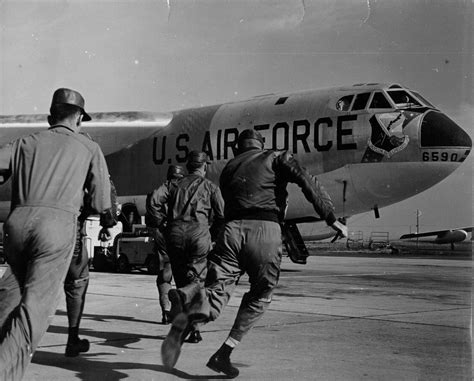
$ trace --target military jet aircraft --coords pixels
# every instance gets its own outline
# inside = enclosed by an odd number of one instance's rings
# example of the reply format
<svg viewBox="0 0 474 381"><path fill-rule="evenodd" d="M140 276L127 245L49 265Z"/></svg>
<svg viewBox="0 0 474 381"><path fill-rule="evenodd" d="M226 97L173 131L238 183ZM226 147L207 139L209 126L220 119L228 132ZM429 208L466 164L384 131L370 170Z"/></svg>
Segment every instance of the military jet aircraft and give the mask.
<svg viewBox="0 0 474 381"><path fill-rule="evenodd" d="M400 239L417 240L421 238L424 242L428 242L439 244L450 244L453 251L455 242L461 242L467 239L469 233L473 231L473 227L464 227L462 228L448 229L442 230L425 232L421 233L415 233L405 234L400 237ZM433 237L436 236L435 238L430 238L426 241L425 238L428 237Z"/></svg>
<svg viewBox="0 0 474 381"><path fill-rule="evenodd" d="M91 136L102 148L121 201L143 214L146 194L163 182L170 164L183 164L189 151L196 149L207 152L213 162L208 171L208 177L217 183L221 171L228 160L234 156L238 132L249 127L258 130L265 137L265 148L291 151L305 168L321 182L333 199L338 217L346 217L373 210L378 217L379 208L402 201L435 185L454 171L469 155L472 145L470 136L450 118L416 91L397 84L370 83L292 93L268 94L241 101L166 113L148 112L113 112L91 113L92 121L83 123L83 131ZM288 210L282 231L294 262L305 263L307 253L297 227L298 223L317 221L318 217L300 192L290 183ZM48 127L46 115L0 116L0 145L19 137ZM10 188L3 185L0 189L0 220L5 220L9 210Z"/></svg>

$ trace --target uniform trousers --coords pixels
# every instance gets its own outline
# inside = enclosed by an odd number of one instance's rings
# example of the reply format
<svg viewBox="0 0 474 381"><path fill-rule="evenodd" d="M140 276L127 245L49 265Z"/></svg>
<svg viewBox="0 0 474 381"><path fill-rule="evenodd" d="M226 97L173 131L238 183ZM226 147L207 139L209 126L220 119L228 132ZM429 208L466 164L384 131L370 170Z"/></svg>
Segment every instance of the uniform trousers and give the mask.
<svg viewBox="0 0 474 381"><path fill-rule="evenodd" d="M207 257L211 247L211 237L208 225L191 222L181 222L172 224L167 230L166 235L167 248L173 275L177 288L182 288L190 285L199 284L203 285L206 277L207 269Z"/></svg>
<svg viewBox="0 0 474 381"><path fill-rule="evenodd" d="M176 286L183 294L195 293L195 289L200 289L203 287L207 272L207 258L211 248L211 237L208 225L201 224L193 222L179 222L171 225L167 231L166 236L168 252L172 268L172 271ZM190 325L190 331L199 330L200 323L196 322Z"/></svg>
<svg viewBox="0 0 474 381"><path fill-rule="evenodd" d="M66 297L66 304L69 328L78 328L80 324L81 319L84 308L86 294L89 282L89 257L85 246L82 241L83 237L82 233L83 223L79 222L74 249L70 265L64 283L64 289Z"/></svg>
<svg viewBox="0 0 474 381"><path fill-rule="evenodd" d="M163 235L159 230L154 228L152 229L150 228L151 233L155 243L154 249L158 259L158 272L156 280L157 290L158 288L160 306L163 313L170 310L170 302L168 297L168 293L171 288L172 274L171 264L166 248L166 242Z"/></svg>
<svg viewBox="0 0 474 381"><path fill-rule="evenodd" d="M213 321L218 317L228 302L236 286L237 281L244 272L249 275L250 289L243 297L229 336L240 342L245 334L251 329L262 316L270 304L273 292L279 280L282 251L281 228L279 223L270 221L245 219L228 221L218 238L214 249L208 258L208 271L204 287L197 292L184 294L184 302L190 312L190 320L195 316L199 321L204 316L208 316L204 321ZM195 297L197 293L200 297Z"/></svg>
<svg viewBox="0 0 474 381"><path fill-rule="evenodd" d="M41 339L55 314L59 295L72 257L77 227L77 215L58 209L46 207L33 207L21 206L13 210L4 225L4 251L9 266L0 281L0 380L21 380Z"/></svg>

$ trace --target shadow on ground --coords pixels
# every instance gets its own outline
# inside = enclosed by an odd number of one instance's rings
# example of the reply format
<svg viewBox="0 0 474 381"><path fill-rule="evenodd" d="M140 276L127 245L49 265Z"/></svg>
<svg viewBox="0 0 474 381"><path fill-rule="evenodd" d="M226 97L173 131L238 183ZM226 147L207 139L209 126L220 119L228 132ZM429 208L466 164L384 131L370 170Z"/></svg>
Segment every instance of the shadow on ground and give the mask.
<svg viewBox="0 0 474 381"><path fill-rule="evenodd" d="M226 378L221 375L211 374L213 375L196 375L175 369L168 371L163 365L138 363L134 362L112 362L97 360L102 356L108 356L112 353L87 353L75 358L67 358L61 354L39 350L34 355L32 362L41 365L65 369L76 373L75 378L87 381L94 381L99 379L102 381L119 380L131 377L127 371L140 369L165 374L171 374L181 379L192 380L200 380L219 379ZM54 372L52 371L52 377Z"/></svg>

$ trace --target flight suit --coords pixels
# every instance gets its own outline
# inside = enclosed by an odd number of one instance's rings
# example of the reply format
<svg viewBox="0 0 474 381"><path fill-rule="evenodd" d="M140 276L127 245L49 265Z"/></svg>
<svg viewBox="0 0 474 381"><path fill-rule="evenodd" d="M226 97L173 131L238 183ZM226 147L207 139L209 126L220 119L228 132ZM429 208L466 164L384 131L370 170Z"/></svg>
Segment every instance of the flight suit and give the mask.
<svg viewBox="0 0 474 381"><path fill-rule="evenodd" d="M157 221L167 221L165 236L167 244L168 253L171 263L173 275L177 288L183 288L191 284L203 284L207 270L207 256L211 248L211 231L219 230L218 226L222 224L224 208L222 196L218 187L212 182L197 174L189 174L176 182L176 186L166 188L158 201L158 205L167 205L167 208L161 208L161 215ZM167 214L163 214L165 210Z"/></svg>
<svg viewBox="0 0 474 381"><path fill-rule="evenodd" d="M199 317L209 314L208 320L215 320L228 302L239 277L245 272L249 275L250 289L243 297L233 326L229 336L239 342L261 317L270 304L273 292L279 279L282 250L281 229L280 224L284 217L288 195L286 188L288 181L299 185L308 201L312 204L316 213L330 225L336 221L332 201L316 180L303 170L289 152L280 152L255 148L249 148L228 162L220 177L220 186L225 203L225 225L222 233L217 240L216 245L208 260L209 264L205 288L200 290L201 296L200 305L192 305L190 297L186 294L185 305Z"/></svg>
<svg viewBox="0 0 474 381"><path fill-rule="evenodd" d="M0 173L5 179L11 177L12 185L11 212L4 226L4 249L9 267L0 282L0 380L20 380L55 312L59 294L71 261L77 230L77 220L86 188L91 198L91 207L101 215L101 225L108 228L114 224L111 214L110 186L109 175L104 157L98 145L86 137L60 125L56 125L48 129L17 140L0 149Z"/></svg>

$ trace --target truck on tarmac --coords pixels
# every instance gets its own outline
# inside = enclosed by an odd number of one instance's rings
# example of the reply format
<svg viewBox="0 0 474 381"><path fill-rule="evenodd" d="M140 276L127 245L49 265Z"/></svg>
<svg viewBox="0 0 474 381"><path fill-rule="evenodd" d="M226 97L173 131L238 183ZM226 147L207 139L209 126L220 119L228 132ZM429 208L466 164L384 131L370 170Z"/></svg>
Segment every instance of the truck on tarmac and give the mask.
<svg viewBox="0 0 474 381"><path fill-rule="evenodd" d="M99 232L101 228L99 222L99 217L95 216L90 216L85 223L85 234L83 241L89 256L89 264L95 271L128 273L134 269L144 270L150 274L157 275L159 268L159 261L154 249L154 241L148 232L146 225L142 224L131 224L131 231L123 231L123 223L119 222L111 229L112 239L106 242L101 242L98 238Z"/></svg>

